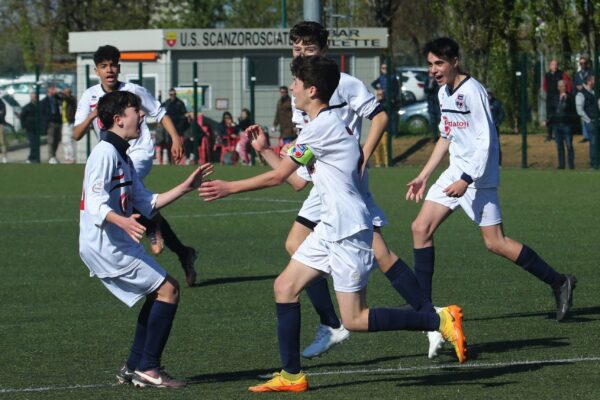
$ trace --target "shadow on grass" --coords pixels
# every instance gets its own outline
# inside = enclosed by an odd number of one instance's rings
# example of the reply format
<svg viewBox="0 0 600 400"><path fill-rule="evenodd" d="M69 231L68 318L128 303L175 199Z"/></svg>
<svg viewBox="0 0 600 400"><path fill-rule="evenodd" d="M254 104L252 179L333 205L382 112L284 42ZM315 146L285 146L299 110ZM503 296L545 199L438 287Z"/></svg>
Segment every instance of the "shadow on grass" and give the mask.
<svg viewBox="0 0 600 400"><path fill-rule="evenodd" d="M542 338L519 340L515 340L491 342L473 344L468 346L468 359L472 361L478 359L478 354L493 353L506 353L525 349L529 350L534 349L548 349L569 346L569 338L564 337L560 338L552 338Z"/></svg>
<svg viewBox="0 0 600 400"><path fill-rule="evenodd" d="M585 307L581 308L575 307L570 310L566 317L560 324L571 323L592 322L597 320L599 318L587 318L588 315L600 315L600 306L596 306L592 307ZM476 318L469 318L468 321L480 321L501 319L514 318L544 317L552 320L556 318L556 313L553 311L549 312L529 312L505 314L493 316Z"/></svg>
<svg viewBox="0 0 600 400"><path fill-rule="evenodd" d="M396 386L401 387L428 386L426 387L442 386L473 385L480 386L484 388L497 387L515 384L521 384L524 382L517 380L507 380L500 382L487 382L487 380L495 379L507 375L512 375L522 373L528 373L539 370L545 367L572 364L572 362L551 362L542 364L513 365L494 367L474 367L466 368L458 367L445 369L441 368L439 373L430 373L425 375L413 376L406 376L406 372L389 374L385 373L389 377L381 378L354 380L350 379L342 383L319 385L315 385L311 386L311 392L328 389L366 384L371 385L378 382L385 382L396 383Z"/></svg>
<svg viewBox="0 0 600 400"><path fill-rule="evenodd" d="M405 160L425 146L433 140L429 138L423 138L419 140L414 144L399 155L392 159L392 166Z"/></svg>
<svg viewBox="0 0 600 400"><path fill-rule="evenodd" d="M228 284L235 283L257 281L269 280L273 280L279 275L263 275L261 276L245 276L239 277L221 278L209 279L198 282L190 287L203 287L208 286Z"/></svg>

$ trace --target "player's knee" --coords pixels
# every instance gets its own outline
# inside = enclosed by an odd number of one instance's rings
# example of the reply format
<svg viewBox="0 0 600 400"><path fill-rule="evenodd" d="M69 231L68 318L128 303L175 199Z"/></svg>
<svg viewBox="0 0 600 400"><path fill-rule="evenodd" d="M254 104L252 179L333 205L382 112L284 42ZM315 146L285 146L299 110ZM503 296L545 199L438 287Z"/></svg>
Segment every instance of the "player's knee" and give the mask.
<svg viewBox="0 0 600 400"><path fill-rule="evenodd" d="M495 254L502 254L503 245L502 241L494 239L486 238L484 238L484 243L487 250Z"/></svg>
<svg viewBox="0 0 600 400"><path fill-rule="evenodd" d="M368 331L368 319L364 318L361 316L356 316L351 318L343 318L342 323L345 328L350 331L357 332L363 332Z"/></svg>
<svg viewBox="0 0 600 400"><path fill-rule="evenodd" d="M164 284L159 288L157 299L171 304L178 304L180 295L180 287L178 282L172 277L168 276Z"/></svg>
<svg viewBox="0 0 600 400"><path fill-rule="evenodd" d="M414 237L423 237L421 238L428 237L430 234L430 225L421 221L417 219L412 222L411 227L412 233Z"/></svg>
<svg viewBox="0 0 600 400"><path fill-rule="evenodd" d="M280 276L275 280L273 287L275 299L276 302L281 303L293 302L297 296L293 289L293 283L284 277Z"/></svg>

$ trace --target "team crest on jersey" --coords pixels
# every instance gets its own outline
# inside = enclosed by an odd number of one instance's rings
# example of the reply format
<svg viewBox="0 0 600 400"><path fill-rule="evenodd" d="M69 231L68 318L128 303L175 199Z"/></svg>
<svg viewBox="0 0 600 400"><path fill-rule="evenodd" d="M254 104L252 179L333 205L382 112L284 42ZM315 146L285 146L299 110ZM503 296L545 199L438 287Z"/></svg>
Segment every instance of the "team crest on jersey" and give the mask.
<svg viewBox="0 0 600 400"><path fill-rule="evenodd" d="M458 94L455 103L456 107L460 110L463 110L465 106L465 98L464 94Z"/></svg>

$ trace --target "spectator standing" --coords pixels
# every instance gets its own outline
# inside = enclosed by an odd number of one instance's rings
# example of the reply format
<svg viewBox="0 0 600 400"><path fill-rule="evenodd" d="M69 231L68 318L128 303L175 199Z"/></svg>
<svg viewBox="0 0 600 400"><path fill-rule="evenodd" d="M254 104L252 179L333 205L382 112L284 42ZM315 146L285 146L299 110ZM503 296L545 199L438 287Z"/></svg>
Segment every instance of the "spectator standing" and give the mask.
<svg viewBox="0 0 600 400"><path fill-rule="evenodd" d="M371 85L375 90L380 89L384 90L385 96L389 96L391 106L391 110L387 110L388 116L390 120L391 134L396 135L397 117L397 111L399 107L399 103L400 87L397 76L394 73L390 81L392 86L388 89L387 85L388 79L387 63L381 63L380 68L380 76L374 80Z"/></svg>
<svg viewBox="0 0 600 400"><path fill-rule="evenodd" d="M374 157L374 163L375 167L388 167L388 151L387 147L388 135L387 131L384 131L380 140L373 153ZM383 89L376 89L376 98L379 103L385 108L385 93Z"/></svg>
<svg viewBox="0 0 600 400"><path fill-rule="evenodd" d="M178 137L183 138L184 134L190 125L188 118L186 116L187 110L184 102L178 98L175 89L171 88L168 93L169 97L161 106L166 110L166 114L170 117L176 130ZM164 128L161 136L160 134L157 143L162 148L170 149L172 144L172 140L170 136L164 132ZM168 151L170 163L172 161L170 151Z"/></svg>
<svg viewBox="0 0 600 400"><path fill-rule="evenodd" d="M292 121L292 109L291 98L289 95L287 86L282 86L279 88L280 98L277 103L275 116L272 131L275 131L278 126L280 130L280 138L284 144L290 143L296 139L296 135Z"/></svg>
<svg viewBox="0 0 600 400"><path fill-rule="evenodd" d="M591 73L591 63L586 55L581 55L579 58L579 69L574 76L575 92L575 96L582 90L587 78ZM582 122L581 126L582 132L583 137L580 143L584 143L589 141L590 134L587 129L585 123Z"/></svg>
<svg viewBox="0 0 600 400"><path fill-rule="evenodd" d="M439 86L436 81L434 77L428 75L424 85L424 90L426 97L428 108L430 127L433 138L437 140L439 136L439 127L441 116L441 112L439 102L438 94L439 90Z"/></svg>
<svg viewBox="0 0 600 400"><path fill-rule="evenodd" d="M62 119L60 107L60 102L58 96L58 90L55 85L50 84L47 89L47 95L44 99L40 101L40 112L43 129L47 132L48 154L48 160L49 164L59 164L56 154L61 138L61 133Z"/></svg>
<svg viewBox="0 0 600 400"><path fill-rule="evenodd" d="M492 92L488 90L488 99L493 122L495 127L498 138L499 156L499 165L502 166L502 155L500 142L499 138L500 130L500 126L503 121L505 117L502 102L494 96Z"/></svg>
<svg viewBox="0 0 600 400"><path fill-rule="evenodd" d="M570 94L572 91L572 84L567 74L563 71L558 69L558 63L556 59L551 59L549 66L549 70L545 75L543 81L543 88L546 94L546 126L547 136L545 140L548 143L552 138L552 122L555 112L554 106L557 104L558 90L558 80L564 80L567 84L567 90Z"/></svg>
<svg viewBox="0 0 600 400"><path fill-rule="evenodd" d="M35 92L30 94L30 102L23 107L20 114L20 118L21 126L26 130L30 147L30 152L26 163L40 163L39 144L39 137L35 130L35 116L36 112L37 96Z"/></svg>
<svg viewBox="0 0 600 400"><path fill-rule="evenodd" d="M76 142L74 141L72 136L76 110L77 106L77 102L74 96L72 96L72 92L70 87L65 87L61 96L60 95L61 102L62 138L61 142L63 147L64 159L65 162L70 164L75 162L75 148Z"/></svg>
<svg viewBox="0 0 600 400"><path fill-rule="evenodd" d="M572 95L567 93L566 82L562 80L558 82L558 90L559 94L555 108L556 111L553 123L554 129L554 137L556 142L558 158L558 169L565 169L565 144L567 151L567 161L569 169L574 169L574 152L572 140L573 118L576 114L574 102Z"/></svg>
<svg viewBox="0 0 600 400"><path fill-rule="evenodd" d="M8 154L7 150L8 144L6 140L4 129L5 122L6 108L4 101L0 97L0 150L2 154L1 159L1 163L8 163Z"/></svg>
<svg viewBox="0 0 600 400"><path fill-rule="evenodd" d="M594 109L598 109L594 91L595 79L594 74L589 74L586 79L586 83L584 84L583 88L576 96L575 101L577 113L585 125L585 129L589 132L589 153L590 167L594 167L596 158L595 149L596 136L594 133L593 121L592 119L594 115Z"/></svg>

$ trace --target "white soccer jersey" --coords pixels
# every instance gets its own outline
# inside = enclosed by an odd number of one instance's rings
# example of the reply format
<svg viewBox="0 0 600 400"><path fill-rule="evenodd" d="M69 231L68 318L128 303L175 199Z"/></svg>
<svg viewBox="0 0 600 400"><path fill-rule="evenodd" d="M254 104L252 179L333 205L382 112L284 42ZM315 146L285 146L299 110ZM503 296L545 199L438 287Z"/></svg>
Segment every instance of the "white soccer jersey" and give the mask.
<svg viewBox="0 0 600 400"><path fill-rule="evenodd" d="M106 215L111 211L126 217L131 216L133 207L147 217L152 216L158 195L148 191L138 177L130 159L126 154L126 142L108 131L106 140L102 140L94 148L86 164L80 208L80 234L79 238L80 256L90 271L90 275L102 278L119 276L126 273L137 266L145 253L143 246L133 241L122 229L111 223L106 222ZM118 151L119 143L122 147Z"/></svg>
<svg viewBox="0 0 600 400"><path fill-rule="evenodd" d="M439 127L441 137L449 139L450 166L447 171L457 181L463 173L471 177L473 181L472 186L476 188L490 188L499 186L499 150L498 139L489 106L487 93L483 86L472 77L468 76L451 92L447 85L441 87L438 94L441 110L441 119Z"/></svg>
<svg viewBox="0 0 600 400"><path fill-rule="evenodd" d="M159 102L142 86L132 83L119 82L117 90L130 92L139 96L141 100L142 109L146 115L153 118L160 122L166 113L166 112ZM129 141L130 147L128 153L137 165L137 160L152 160L154 157L154 144L148 127L145 120L141 127L141 132L139 138ZM75 117L75 125L80 125L97 106L99 99L106 94L101 84L97 84L84 91L79 101ZM101 123L99 119L95 118L92 123L96 135L100 140Z"/></svg>
<svg viewBox="0 0 600 400"><path fill-rule="evenodd" d="M380 108L379 103L363 82L356 78L345 73L341 73L339 83L329 102L329 106L338 114L347 127L351 129L356 140L360 143L361 138L362 118L373 118L374 112ZM300 129L304 128L310 120L308 116L303 111L296 109L294 96L292 96L292 108L293 112L292 119L293 123Z"/></svg>
<svg viewBox="0 0 600 400"><path fill-rule="evenodd" d="M368 211L359 188L359 166L361 159L361 149L352 132L343 122L334 111L328 108L320 112L318 116L303 128L296 141L296 145L289 152L292 159L301 165L306 166L310 174L321 203L320 223L316 226L314 231L321 239L329 241L337 241L348 237L363 230L372 229L371 217Z"/></svg>

